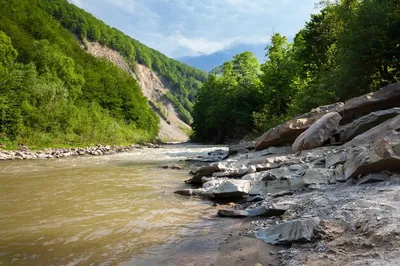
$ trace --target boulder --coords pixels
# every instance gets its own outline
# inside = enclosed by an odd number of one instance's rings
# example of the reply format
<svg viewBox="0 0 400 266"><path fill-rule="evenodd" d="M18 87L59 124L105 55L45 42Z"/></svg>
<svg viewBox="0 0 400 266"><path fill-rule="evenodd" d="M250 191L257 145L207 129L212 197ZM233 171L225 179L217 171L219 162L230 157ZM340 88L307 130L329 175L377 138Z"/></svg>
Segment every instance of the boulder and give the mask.
<svg viewBox="0 0 400 266"><path fill-rule="evenodd" d="M292 146L294 153L302 150L307 150L319 147L323 145L333 134L338 129L339 123L342 118L337 112L332 112L327 114L326 114L318 120L312 125L296 139Z"/></svg>
<svg viewBox="0 0 400 266"><path fill-rule="evenodd" d="M399 106L400 98L400 83L396 83L391 85L384 87L377 91L370 93L364 95L359 97L353 98L345 102L344 107L342 112L339 112L343 118L341 122L343 125L352 121L356 118L375 111L384 110Z"/></svg>
<svg viewBox="0 0 400 266"><path fill-rule="evenodd" d="M212 191L212 195L216 198L237 198L247 194L251 188L251 182L247 180L225 180L215 188Z"/></svg>
<svg viewBox="0 0 400 266"><path fill-rule="evenodd" d="M391 108L393 109L384 110L373 112L369 114L355 120L349 124L340 127L338 131L338 138L340 142L346 142L361 134L374 127L400 114L400 108Z"/></svg>
<svg viewBox="0 0 400 266"><path fill-rule="evenodd" d="M386 170L396 172L400 172L400 133L387 132L388 136L383 138L377 138L377 140L369 146L362 149L357 149L357 152L353 152L349 157L347 161L344 165L344 171L345 179L354 178L361 174L378 173Z"/></svg>
<svg viewBox="0 0 400 266"><path fill-rule="evenodd" d="M256 231L254 236L268 244L280 244L284 245L291 244L294 242L309 242L313 240L315 236L316 229L320 222L320 219L299 219L282 223L270 228L260 229Z"/></svg>
<svg viewBox="0 0 400 266"><path fill-rule="evenodd" d="M278 146L291 145L296 138L303 132L307 129L319 119L327 113L334 112L341 112L343 108L344 103L335 103L335 104L324 106L314 109L310 112L294 118L271 129L263 134L263 135L256 139L256 143L255 148L257 151L266 149L272 146Z"/></svg>

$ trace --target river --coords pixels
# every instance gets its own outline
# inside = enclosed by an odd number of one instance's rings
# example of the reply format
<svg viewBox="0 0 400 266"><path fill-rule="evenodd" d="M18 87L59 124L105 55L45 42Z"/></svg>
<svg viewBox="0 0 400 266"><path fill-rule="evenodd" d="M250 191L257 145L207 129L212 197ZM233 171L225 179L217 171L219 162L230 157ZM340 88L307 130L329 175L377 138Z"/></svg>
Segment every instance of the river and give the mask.
<svg viewBox="0 0 400 266"><path fill-rule="evenodd" d="M87 156L48 160L14 161L0 162L0 265L7 265L154 265L173 265L193 261L193 257L210 257L218 244L218 231L226 222L215 217L215 207L209 202L196 198L185 198L174 194L173 191L185 187L183 181L189 178L186 170L161 169L162 165L177 162L189 156L204 154L218 147L191 145L172 145L162 149L145 149L108 156L92 157Z"/></svg>

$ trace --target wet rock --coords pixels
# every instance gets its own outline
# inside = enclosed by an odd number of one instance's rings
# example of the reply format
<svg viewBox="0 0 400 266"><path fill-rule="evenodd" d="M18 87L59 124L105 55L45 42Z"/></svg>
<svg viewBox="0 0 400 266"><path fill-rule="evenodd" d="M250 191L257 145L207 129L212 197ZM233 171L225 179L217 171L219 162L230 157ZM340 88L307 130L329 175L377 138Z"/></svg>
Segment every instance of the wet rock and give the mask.
<svg viewBox="0 0 400 266"><path fill-rule="evenodd" d="M343 103L336 103L330 105L324 106L314 109L310 112L294 118L286 122L281 124L274 128L266 132L256 140L256 144L255 148L257 151L266 149L272 146L277 146L292 145L293 141L302 133L307 129L319 119L327 113L334 112L338 112L342 111L343 107Z"/></svg>
<svg viewBox="0 0 400 266"><path fill-rule="evenodd" d="M382 139L376 140L371 146L357 152L352 153L347 161L344 165L344 171L345 179L354 178L361 174L378 173L387 170L395 172L400 172L400 132L395 135L390 135Z"/></svg>
<svg viewBox="0 0 400 266"><path fill-rule="evenodd" d="M370 93L359 97L353 98L345 102L343 112L338 112L343 116L342 125L348 123L354 120L354 118L376 111L389 109L393 107L398 107L400 100L400 83L396 83L385 87L375 92Z"/></svg>
<svg viewBox="0 0 400 266"><path fill-rule="evenodd" d="M333 112L326 114L309 127L306 131L299 135L294 142L292 146L294 153L302 150L307 150L319 147L323 145L333 134L338 129L339 123L342 118L337 112Z"/></svg>
<svg viewBox="0 0 400 266"><path fill-rule="evenodd" d="M357 185L368 184L366 183L382 182L390 179L390 176L386 174L369 174L364 177L361 178L357 183Z"/></svg>
<svg viewBox="0 0 400 266"><path fill-rule="evenodd" d="M257 196L252 196L247 199L246 201L249 202L257 202L265 200L265 199L264 197L260 195L255 195Z"/></svg>
<svg viewBox="0 0 400 266"><path fill-rule="evenodd" d="M219 211L218 209L217 215L221 217L239 218L243 218L248 217L248 212L244 210L226 209L220 209Z"/></svg>
<svg viewBox="0 0 400 266"><path fill-rule="evenodd" d="M315 230L319 224L321 220L311 218L313 219L300 219L282 223L276 226L265 229L260 229L255 233L255 237L262 240L268 244L281 244L285 245L287 244L291 244L295 242L309 242L313 240L315 236Z"/></svg>
<svg viewBox="0 0 400 266"><path fill-rule="evenodd" d="M274 204L270 204L266 205L262 205L262 206L251 209L242 210L232 209L222 209L218 210L218 216L225 217L239 218L250 217L261 217L259 216L268 217L280 216L282 215L286 212L288 208L286 206L282 206Z"/></svg>
<svg viewBox="0 0 400 266"><path fill-rule="evenodd" d="M182 166L175 164L171 165L166 165L161 167L164 169L169 169L178 170L182 170Z"/></svg>
<svg viewBox="0 0 400 266"><path fill-rule="evenodd" d="M379 125L384 122L400 114L400 108L391 108L393 109L384 110L373 112L367 115L357 119L351 123L340 127L338 131L339 141L346 142L363 133L374 127Z"/></svg>
<svg viewBox="0 0 400 266"><path fill-rule="evenodd" d="M175 191L174 193L179 195L186 196L193 196L198 195L202 192L198 189L183 189L181 190Z"/></svg>

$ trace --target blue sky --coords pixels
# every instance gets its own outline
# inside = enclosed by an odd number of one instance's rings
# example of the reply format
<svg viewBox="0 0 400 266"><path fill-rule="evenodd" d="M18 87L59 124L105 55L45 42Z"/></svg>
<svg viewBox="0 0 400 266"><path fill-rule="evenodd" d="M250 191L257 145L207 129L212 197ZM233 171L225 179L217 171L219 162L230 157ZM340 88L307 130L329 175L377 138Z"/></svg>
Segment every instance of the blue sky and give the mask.
<svg viewBox="0 0 400 266"><path fill-rule="evenodd" d="M227 48L236 44L255 44L268 43L269 39L274 31L292 37L299 31L310 18L310 14L316 12L314 3L318 0L68 0L91 13L111 26L117 28L143 43L171 57L193 56L201 54L210 54Z"/></svg>

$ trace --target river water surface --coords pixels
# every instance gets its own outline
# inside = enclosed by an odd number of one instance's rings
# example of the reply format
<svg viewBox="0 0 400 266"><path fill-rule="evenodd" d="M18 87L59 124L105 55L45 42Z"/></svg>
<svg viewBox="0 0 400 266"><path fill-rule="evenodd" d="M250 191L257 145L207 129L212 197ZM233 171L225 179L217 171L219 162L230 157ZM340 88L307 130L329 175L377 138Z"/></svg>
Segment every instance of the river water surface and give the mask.
<svg viewBox="0 0 400 266"><path fill-rule="evenodd" d="M145 149L108 156L92 157L73 157L62 159L0 162L0 265L35 265L159 265L175 265L178 257L190 256L210 252L217 246L218 238L210 239L210 235L215 233L219 220L214 217L215 210L210 203L196 198L186 198L174 195L173 191L184 187L183 181L189 178L186 171L161 169L161 166L181 160L188 156L204 154L217 148L192 145L173 145L163 149Z"/></svg>

